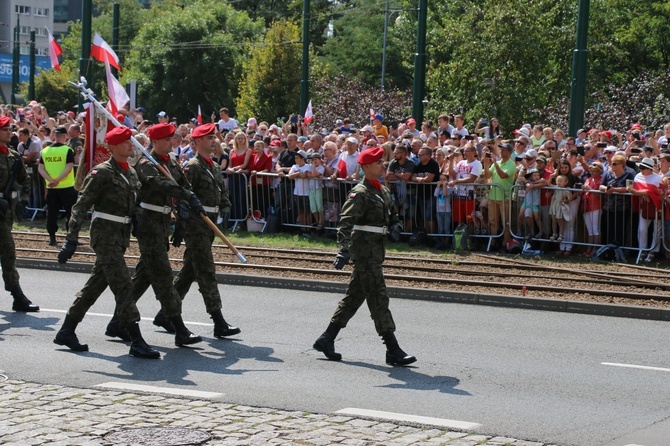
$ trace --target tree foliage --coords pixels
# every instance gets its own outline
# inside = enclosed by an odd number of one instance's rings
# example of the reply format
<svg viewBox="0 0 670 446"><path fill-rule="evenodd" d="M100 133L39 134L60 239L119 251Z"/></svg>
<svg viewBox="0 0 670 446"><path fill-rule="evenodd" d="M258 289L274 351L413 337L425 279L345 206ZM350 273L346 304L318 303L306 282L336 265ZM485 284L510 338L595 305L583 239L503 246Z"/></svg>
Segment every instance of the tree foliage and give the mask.
<svg viewBox="0 0 670 446"><path fill-rule="evenodd" d="M262 31L262 24L255 23L244 13L236 11L228 5L214 0L204 0L189 5L183 9L176 8L159 13L155 20L144 25L133 42L123 79L136 79L140 104L154 113L163 110L183 121L195 116L199 104L205 111L216 110L223 105L232 109L237 94L243 60L246 56L246 48L249 43L256 40Z"/></svg>
<svg viewBox="0 0 670 446"><path fill-rule="evenodd" d="M62 110L72 110L78 105L77 89L67 82L77 80L77 72L68 66L61 66L61 72L54 69L40 70L35 78L35 93L36 97L52 116L55 116L55 112ZM21 83L21 92L24 97L28 97L28 82Z"/></svg>
<svg viewBox="0 0 670 446"><path fill-rule="evenodd" d="M252 47L250 57L245 60L244 64L239 96L237 100L237 117L244 119L254 116L260 119L272 122L279 117L286 117L293 113L298 113L300 94L301 66L301 47L299 41L300 30L297 25L284 21L277 21L272 24L263 41Z"/></svg>

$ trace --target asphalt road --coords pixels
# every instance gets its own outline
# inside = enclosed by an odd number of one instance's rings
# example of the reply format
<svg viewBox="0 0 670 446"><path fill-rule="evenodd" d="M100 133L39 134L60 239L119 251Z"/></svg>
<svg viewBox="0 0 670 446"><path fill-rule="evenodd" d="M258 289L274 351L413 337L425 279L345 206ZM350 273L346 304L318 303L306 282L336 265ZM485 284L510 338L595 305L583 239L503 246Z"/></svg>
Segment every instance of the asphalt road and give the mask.
<svg viewBox="0 0 670 446"><path fill-rule="evenodd" d="M77 330L81 342L89 343L89 353L73 353L52 343L66 311L87 278L86 274L22 269L22 285L27 295L44 309L39 313L23 314L11 312L11 299L4 292L0 307L0 371L13 378L37 382L89 387L107 383L127 383L221 393L220 400L239 404L315 412L333 412L349 407L477 423L472 432L566 445L621 446L625 445L666 446L670 444L670 324L665 322L395 299L391 303L401 347L419 358L414 367L392 368L384 364L384 348L364 305L335 343L345 360L334 364L310 347L324 329L341 295L247 287L221 287L226 319L242 328L242 334L228 341L211 338L212 326L195 284L184 302L184 318L191 330L206 338L193 348L176 348L172 337L150 323L159 306L150 290L138 303L145 320L141 325L146 341L162 352L162 360L145 360L129 357L127 344L104 337L104 328L114 308L111 292L104 293Z"/></svg>

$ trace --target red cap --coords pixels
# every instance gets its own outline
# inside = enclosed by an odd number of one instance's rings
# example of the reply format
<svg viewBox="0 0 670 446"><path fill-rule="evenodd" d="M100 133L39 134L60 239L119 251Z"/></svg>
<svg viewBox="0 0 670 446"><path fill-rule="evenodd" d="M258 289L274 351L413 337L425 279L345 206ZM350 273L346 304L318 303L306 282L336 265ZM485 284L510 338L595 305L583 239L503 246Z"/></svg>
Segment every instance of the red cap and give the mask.
<svg viewBox="0 0 670 446"><path fill-rule="evenodd" d="M2 128L10 126L11 120L10 118L5 116L1 116L0 119L0 128Z"/></svg>
<svg viewBox="0 0 670 446"><path fill-rule="evenodd" d="M598 131L594 128L595 129L591 129L586 133L589 135L590 135L597 132Z"/></svg>
<svg viewBox="0 0 670 446"><path fill-rule="evenodd" d="M613 136L611 132L609 131L604 131L599 133L599 136L603 136L610 140L611 140Z"/></svg>
<svg viewBox="0 0 670 446"><path fill-rule="evenodd" d="M408 124L406 125L415 124L416 124L416 120L413 118L409 118L411 119L408 119L406 123Z"/></svg>
<svg viewBox="0 0 670 446"><path fill-rule="evenodd" d="M110 145L117 145L129 140L132 135L132 131L127 127L122 126L114 128L105 135L105 142Z"/></svg>
<svg viewBox="0 0 670 446"><path fill-rule="evenodd" d="M209 124L200 125L193 130L191 134L192 138L198 138L206 136L215 133L215 125L211 123L207 123Z"/></svg>
<svg viewBox="0 0 670 446"><path fill-rule="evenodd" d="M270 146L274 146L278 147L281 146L281 141L278 139L273 139L270 144Z"/></svg>
<svg viewBox="0 0 670 446"><path fill-rule="evenodd" d="M173 136L176 128L172 125L167 123L163 123L161 124L156 124L150 127L147 132L147 136L151 139L155 139L156 140L165 138Z"/></svg>
<svg viewBox="0 0 670 446"><path fill-rule="evenodd" d="M636 123L632 125L631 130L642 130L642 125L640 123Z"/></svg>
<svg viewBox="0 0 670 446"><path fill-rule="evenodd" d="M365 150L359 155L358 160L358 164L362 165L366 165L374 162L382 158L385 152L383 148L379 147L374 147Z"/></svg>

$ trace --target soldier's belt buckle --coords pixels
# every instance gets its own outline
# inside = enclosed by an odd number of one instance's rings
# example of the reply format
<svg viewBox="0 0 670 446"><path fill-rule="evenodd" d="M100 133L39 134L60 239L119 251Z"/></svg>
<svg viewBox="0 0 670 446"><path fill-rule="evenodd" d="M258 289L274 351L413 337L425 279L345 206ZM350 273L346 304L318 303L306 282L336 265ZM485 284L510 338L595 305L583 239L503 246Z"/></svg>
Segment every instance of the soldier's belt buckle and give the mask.
<svg viewBox="0 0 670 446"><path fill-rule="evenodd" d="M382 235L387 235L388 233L388 227L386 226L381 227L382 231L381 232Z"/></svg>

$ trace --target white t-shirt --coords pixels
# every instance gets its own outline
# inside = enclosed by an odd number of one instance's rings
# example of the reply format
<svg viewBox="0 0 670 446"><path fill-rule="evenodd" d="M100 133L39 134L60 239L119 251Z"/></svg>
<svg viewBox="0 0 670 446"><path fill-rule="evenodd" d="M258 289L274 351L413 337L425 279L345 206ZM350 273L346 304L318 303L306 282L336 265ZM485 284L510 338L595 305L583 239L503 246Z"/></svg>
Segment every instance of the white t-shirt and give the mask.
<svg viewBox="0 0 670 446"><path fill-rule="evenodd" d="M475 180L473 182L482 174L482 163L476 159L469 163L465 160L459 161L455 167L456 174L456 180L466 178L470 178L471 174L475 176ZM474 191L474 186L465 186L457 185L455 188L455 195L461 197L466 197L470 190Z"/></svg>
<svg viewBox="0 0 670 446"><path fill-rule="evenodd" d="M357 151L350 155L348 151L344 151L344 152L340 154L339 159L346 164L347 172L347 176L351 176L358 171L358 164L357 160L360 153L361 152Z"/></svg>
<svg viewBox="0 0 670 446"><path fill-rule="evenodd" d="M640 183L659 187L662 181L662 176L658 174L654 173L645 176L641 173L638 173L634 179L634 183Z"/></svg>
<svg viewBox="0 0 670 446"><path fill-rule="evenodd" d="M463 137L468 136L469 134L468 130L464 127L463 126L460 130L456 128L453 129L451 133L452 139L453 137L453 136L457 134L462 136Z"/></svg>
<svg viewBox="0 0 670 446"><path fill-rule="evenodd" d="M227 122L222 119L218 120L218 125L219 131L227 130L229 131L234 129L238 127L238 124L236 120L232 118L229 118Z"/></svg>
<svg viewBox="0 0 670 446"><path fill-rule="evenodd" d="M309 196L309 179L305 178L294 178L294 195L301 196ZM311 164L306 164L301 167L295 164L290 168L289 175L293 174L297 172L302 172L302 173L311 171Z"/></svg>

